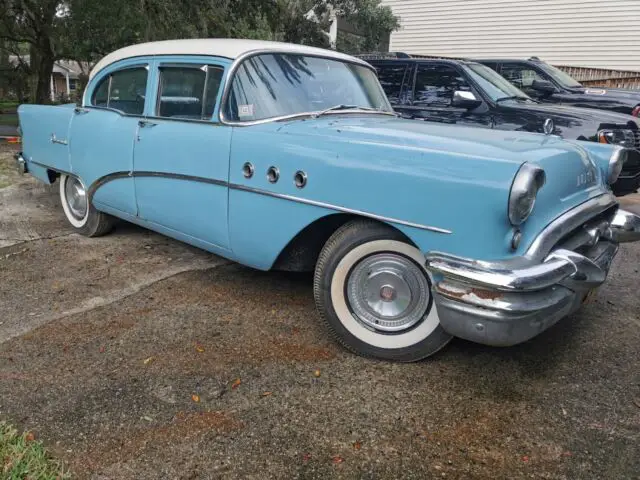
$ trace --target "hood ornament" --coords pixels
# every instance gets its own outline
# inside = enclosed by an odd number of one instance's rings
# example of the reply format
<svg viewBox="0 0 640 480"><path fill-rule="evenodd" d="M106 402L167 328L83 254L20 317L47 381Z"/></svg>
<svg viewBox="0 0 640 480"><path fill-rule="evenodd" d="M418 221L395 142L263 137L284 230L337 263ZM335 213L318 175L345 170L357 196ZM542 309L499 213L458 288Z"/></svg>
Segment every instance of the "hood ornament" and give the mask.
<svg viewBox="0 0 640 480"><path fill-rule="evenodd" d="M553 132L555 128L554 122L551 118L547 118L544 122L543 127L543 132L547 135L551 135Z"/></svg>

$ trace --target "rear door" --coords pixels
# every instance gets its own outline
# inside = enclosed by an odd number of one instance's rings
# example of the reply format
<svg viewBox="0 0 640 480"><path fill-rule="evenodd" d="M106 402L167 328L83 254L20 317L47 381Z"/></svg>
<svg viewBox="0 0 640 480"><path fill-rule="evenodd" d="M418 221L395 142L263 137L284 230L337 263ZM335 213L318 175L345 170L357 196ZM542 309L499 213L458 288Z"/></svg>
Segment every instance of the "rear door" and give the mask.
<svg viewBox="0 0 640 480"><path fill-rule="evenodd" d="M85 99L85 106L75 110L70 129L70 148L71 172L77 175L93 193L92 201L100 209L105 210L114 209L115 214L125 213L134 217L137 213L133 180L131 176L133 168L133 153L134 139L139 119L143 116L149 81L149 62L141 59L111 69L90 82Z"/></svg>
<svg viewBox="0 0 640 480"><path fill-rule="evenodd" d="M154 85L151 104L146 118L139 119L134 150L134 177L138 214L144 220L168 230L169 234L183 235L185 241L192 241L212 250L227 249L229 244L227 218L229 157L232 128L217 121L223 74L228 61L194 57L168 57L157 61L153 67Z"/></svg>

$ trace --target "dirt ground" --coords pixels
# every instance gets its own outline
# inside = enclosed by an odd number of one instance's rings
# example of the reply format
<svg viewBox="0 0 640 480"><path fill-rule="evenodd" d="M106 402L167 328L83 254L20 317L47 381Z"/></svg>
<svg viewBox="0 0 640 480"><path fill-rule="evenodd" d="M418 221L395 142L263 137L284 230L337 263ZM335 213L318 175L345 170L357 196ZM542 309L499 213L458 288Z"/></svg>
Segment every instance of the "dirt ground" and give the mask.
<svg viewBox="0 0 640 480"><path fill-rule="evenodd" d="M71 233L59 206L56 187L47 187L12 172L6 147L0 154L0 418L33 432L80 478L105 479L312 478L617 479L640 478L640 297L638 293L640 245L623 245L608 280L592 303L536 339L514 348L496 349L456 340L434 358L415 364L395 364L358 358L336 345L322 327L313 305L311 276L254 271L131 225L122 224L109 236L90 240ZM640 212L639 196L624 199L629 208Z"/></svg>

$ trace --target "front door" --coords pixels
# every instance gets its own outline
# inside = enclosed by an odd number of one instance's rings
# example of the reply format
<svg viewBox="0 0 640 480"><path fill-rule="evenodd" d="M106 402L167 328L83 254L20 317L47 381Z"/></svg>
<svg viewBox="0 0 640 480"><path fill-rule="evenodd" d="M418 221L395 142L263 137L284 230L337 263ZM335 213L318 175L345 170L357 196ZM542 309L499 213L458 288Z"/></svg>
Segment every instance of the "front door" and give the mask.
<svg viewBox="0 0 640 480"><path fill-rule="evenodd" d="M224 69L222 65L209 62L199 62L194 59L193 63L158 62L154 70L157 78L152 111L146 118L139 120L134 149L134 179L138 213L141 219L187 237L209 245L212 250L227 249L229 245L227 216L229 155L232 129L217 122L217 106Z"/></svg>
<svg viewBox="0 0 640 480"><path fill-rule="evenodd" d="M409 103L396 108L403 116L423 120L451 124L491 128L491 117L487 106L484 102L478 107L473 109L461 108L453 105L453 96L456 91L471 92L478 98L482 98L474 91L463 73L452 65L435 63L417 64L412 100Z"/></svg>

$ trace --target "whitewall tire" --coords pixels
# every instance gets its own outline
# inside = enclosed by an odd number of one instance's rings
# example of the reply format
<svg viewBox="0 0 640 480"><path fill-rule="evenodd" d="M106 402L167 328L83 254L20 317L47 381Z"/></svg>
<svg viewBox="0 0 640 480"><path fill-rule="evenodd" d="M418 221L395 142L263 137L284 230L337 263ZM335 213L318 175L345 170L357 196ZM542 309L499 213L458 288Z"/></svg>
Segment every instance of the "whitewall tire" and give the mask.
<svg viewBox="0 0 640 480"><path fill-rule="evenodd" d="M322 250L315 270L314 291L316 304L325 323L339 342L352 351L362 355L407 362L420 360L435 353L447 344L451 338L441 327L431 291L431 283L424 265L424 255L417 249L399 232L383 224L367 220L356 220L346 224L333 234Z"/></svg>
<svg viewBox="0 0 640 480"><path fill-rule="evenodd" d="M106 214L98 211L92 205L88 196L88 192L82 181L77 177L61 173L59 181L59 190L60 198L63 210L67 219L73 228L80 234L91 237L101 236L109 232L113 226L113 218Z"/></svg>

